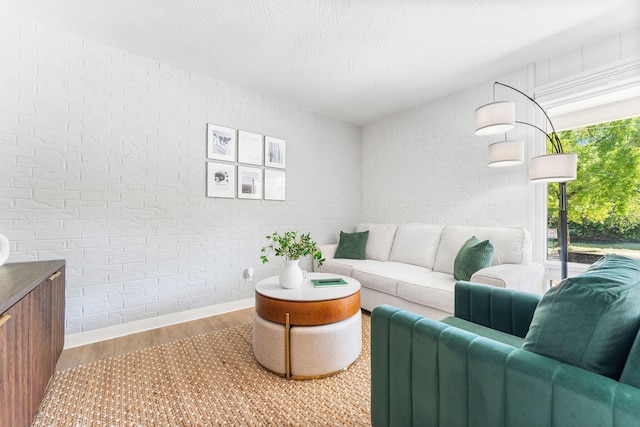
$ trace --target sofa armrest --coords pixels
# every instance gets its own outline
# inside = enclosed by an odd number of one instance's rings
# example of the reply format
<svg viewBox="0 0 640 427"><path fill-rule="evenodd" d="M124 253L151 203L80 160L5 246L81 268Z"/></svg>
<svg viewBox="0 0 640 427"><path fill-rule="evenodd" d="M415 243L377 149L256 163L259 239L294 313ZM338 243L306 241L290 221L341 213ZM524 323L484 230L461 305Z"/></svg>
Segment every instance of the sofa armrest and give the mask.
<svg viewBox="0 0 640 427"><path fill-rule="evenodd" d="M544 265L537 263L530 263L528 264L505 264L497 265L482 269L473 274L469 281L476 283L480 283L494 286L539 294L543 294L545 290L544 287Z"/></svg>
<svg viewBox="0 0 640 427"><path fill-rule="evenodd" d="M335 258L334 257L338 246L337 242L336 244L327 244L317 245L317 248L321 251L323 256L326 260Z"/></svg>
<svg viewBox="0 0 640 427"><path fill-rule="evenodd" d="M336 244L327 244L317 245L317 248L321 251L322 255L322 258L324 258L325 262L334 258L338 246L337 242ZM317 267L317 263L313 262L313 270L314 272L319 271L319 268Z"/></svg>
<svg viewBox="0 0 640 427"><path fill-rule="evenodd" d="M541 297L534 294L468 282L458 281L455 286L455 297L454 316L472 322L503 332L523 338L526 336L535 310Z"/></svg>

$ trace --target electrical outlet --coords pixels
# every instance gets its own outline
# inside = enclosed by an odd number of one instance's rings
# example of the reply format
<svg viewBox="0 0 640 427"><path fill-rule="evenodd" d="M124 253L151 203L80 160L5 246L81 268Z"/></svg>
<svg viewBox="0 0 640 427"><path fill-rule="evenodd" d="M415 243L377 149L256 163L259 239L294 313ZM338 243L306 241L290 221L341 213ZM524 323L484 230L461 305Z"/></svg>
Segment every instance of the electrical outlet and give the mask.
<svg viewBox="0 0 640 427"><path fill-rule="evenodd" d="M254 269L251 267L249 267L243 270L243 278L248 282L253 281Z"/></svg>

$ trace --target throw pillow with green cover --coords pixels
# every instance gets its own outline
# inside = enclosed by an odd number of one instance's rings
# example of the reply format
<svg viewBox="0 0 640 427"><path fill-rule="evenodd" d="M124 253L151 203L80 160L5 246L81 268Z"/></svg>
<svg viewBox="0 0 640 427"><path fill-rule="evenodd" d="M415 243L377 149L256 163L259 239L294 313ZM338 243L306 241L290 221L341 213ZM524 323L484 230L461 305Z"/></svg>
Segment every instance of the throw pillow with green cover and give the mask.
<svg viewBox="0 0 640 427"><path fill-rule="evenodd" d="M365 259L365 250L368 238L369 231L347 233L340 231L340 239L334 258L359 259Z"/></svg>
<svg viewBox="0 0 640 427"><path fill-rule="evenodd" d="M457 280L469 281L472 275L481 269L491 266L494 253L494 246L489 240L481 241L475 236L473 236L465 242L459 251L454 261L454 278Z"/></svg>
<svg viewBox="0 0 640 427"><path fill-rule="evenodd" d="M620 376L628 354L640 327L640 260L623 256L608 254L579 276L566 279L558 286L546 292L536 309L533 319L522 348L617 380Z"/></svg>

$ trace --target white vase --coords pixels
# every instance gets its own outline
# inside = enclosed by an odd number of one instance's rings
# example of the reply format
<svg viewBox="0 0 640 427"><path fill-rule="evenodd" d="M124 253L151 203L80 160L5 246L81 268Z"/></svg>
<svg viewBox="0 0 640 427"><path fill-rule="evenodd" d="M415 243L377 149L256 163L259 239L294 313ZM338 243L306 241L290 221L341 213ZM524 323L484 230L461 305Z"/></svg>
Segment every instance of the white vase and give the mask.
<svg viewBox="0 0 640 427"><path fill-rule="evenodd" d="M284 260L284 267L279 276L279 282L282 287L288 289L293 289L301 287L303 281L306 275L306 273L299 266L299 260Z"/></svg>

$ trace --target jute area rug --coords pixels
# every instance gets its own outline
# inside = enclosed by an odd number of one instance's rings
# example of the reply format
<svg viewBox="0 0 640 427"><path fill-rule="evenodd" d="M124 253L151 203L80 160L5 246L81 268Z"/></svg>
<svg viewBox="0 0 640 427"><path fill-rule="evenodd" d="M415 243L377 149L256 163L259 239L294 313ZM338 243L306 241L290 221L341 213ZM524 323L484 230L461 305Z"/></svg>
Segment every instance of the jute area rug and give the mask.
<svg viewBox="0 0 640 427"><path fill-rule="evenodd" d="M363 314L363 350L359 359L347 370L329 378L303 381L285 380L263 369L254 359L252 349L252 324L247 324L154 347L56 373L41 404L33 426L313 426L359 426L370 425L370 317Z"/></svg>

